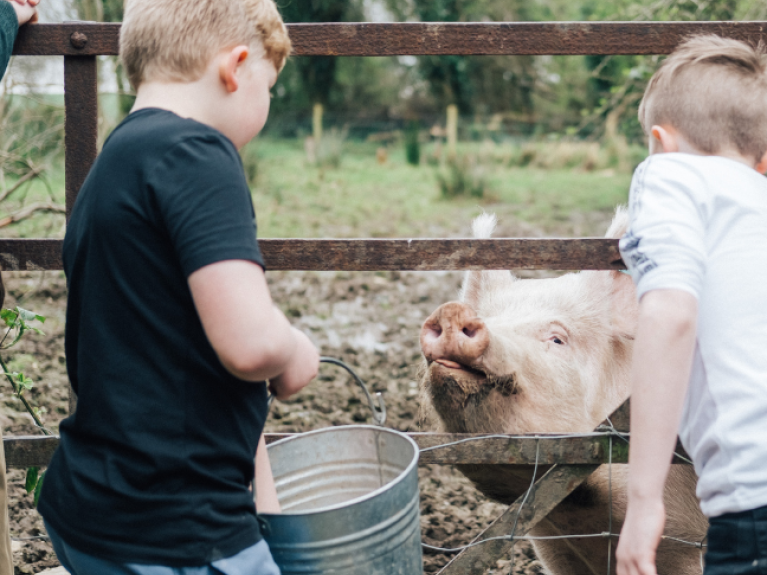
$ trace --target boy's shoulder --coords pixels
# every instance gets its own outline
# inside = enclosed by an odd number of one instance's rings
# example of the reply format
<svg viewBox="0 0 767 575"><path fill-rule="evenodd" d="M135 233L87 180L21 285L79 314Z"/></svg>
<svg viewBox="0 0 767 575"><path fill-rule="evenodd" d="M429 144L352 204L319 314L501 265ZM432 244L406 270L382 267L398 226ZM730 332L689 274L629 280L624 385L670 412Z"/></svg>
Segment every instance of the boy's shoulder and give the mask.
<svg viewBox="0 0 767 575"><path fill-rule="evenodd" d="M675 152L651 155L638 166L634 173L631 188L632 195L641 193L649 188L665 193L681 192L687 195L701 198L727 191L734 185L761 188L767 188L767 179L750 167L742 163L723 156L711 155L699 155Z"/></svg>
<svg viewBox="0 0 767 575"><path fill-rule="evenodd" d="M147 108L131 113L107 138L97 162L103 169L98 171L111 178L114 173L129 170L147 174L154 173L163 166L171 171L204 170L220 173L238 168L241 164L238 152L230 140L220 132L209 126L193 120L181 117L166 110Z"/></svg>
<svg viewBox="0 0 767 575"><path fill-rule="evenodd" d="M649 174L662 178L675 178L681 175L704 178L724 173L729 173L739 175L752 175L758 173L742 163L724 156L714 155L702 155L677 152L671 153L660 153L651 155L638 165L634 177Z"/></svg>
<svg viewBox="0 0 767 575"><path fill-rule="evenodd" d="M195 140L212 145L223 146L236 154L236 150L230 140L220 132L205 124L187 118L183 118L170 111L157 108L144 108L131 113L125 118L105 141L104 150L114 147L129 145L138 145L140 150L156 150L163 147L172 147L187 140Z"/></svg>

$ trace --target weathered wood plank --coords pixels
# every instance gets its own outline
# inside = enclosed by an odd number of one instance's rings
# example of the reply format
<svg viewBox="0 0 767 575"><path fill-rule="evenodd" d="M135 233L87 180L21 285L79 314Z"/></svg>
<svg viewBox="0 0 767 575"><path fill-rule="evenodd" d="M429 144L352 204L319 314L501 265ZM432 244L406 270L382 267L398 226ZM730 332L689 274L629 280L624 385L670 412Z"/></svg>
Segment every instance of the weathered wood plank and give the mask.
<svg viewBox="0 0 767 575"><path fill-rule="evenodd" d="M41 467L47 466L54 452L58 446L59 440L58 436L11 436L3 438L3 442L7 468L25 468L34 466Z"/></svg>
<svg viewBox="0 0 767 575"><path fill-rule="evenodd" d="M668 54L684 37L694 34L711 33L757 43L760 39L767 42L767 22L507 22L503 23L344 23L288 24L296 56L322 55L353 56L431 55L545 55ZM73 22L61 24L40 24L21 28L14 51L18 55L117 55L120 23L104 23Z"/></svg>
<svg viewBox="0 0 767 575"><path fill-rule="evenodd" d="M268 270L363 271L410 270L421 271L498 269L611 270L625 269L618 250L617 239L582 238L578 239L306 239L259 239ZM4 270L62 270L61 252L63 240L41 239L0 239L0 264Z"/></svg>
<svg viewBox="0 0 767 575"><path fill-rule="evenodd" d="M61 250L63 241L58 239L0 239L0 268L5 271L61 270L63 267Z"/></svg>
<svg viewBox="0 0 767 575"><path fill-rule="evenodd" d="M408 433L421 449L453 443L471 438L473 440L443 448L422 452L419 461L421 465L432 464L452 465L457 464L509 464L529 467L534 465L536 456L536 437L540 438L539 465L568 464L603 464L609 461L609 439L605 436L593 438L547 438L543 435L533 435L523 438L504 438L500 437L486 438L477 434ZM52 436L12 436L4 438L7 467L46 466L58 443L58 437ZM627 462L627 443L614 438L612 460L615 464ZM296 435L265 433L267 443ZM676 452L687 457L679 444ZM683 459L675 458L673 463L687 463Z"/></svg>
<svg viewBox="0 0 767 575"><path fill-rule="evenodd" d="M519 269L625 269L617 248L617 240L597 238L576 239L380 239L318 240L286 239L261 240L261 244L269 269L284 270L345 270L354 271L399 270L431 271L438 270Z"/></svg>

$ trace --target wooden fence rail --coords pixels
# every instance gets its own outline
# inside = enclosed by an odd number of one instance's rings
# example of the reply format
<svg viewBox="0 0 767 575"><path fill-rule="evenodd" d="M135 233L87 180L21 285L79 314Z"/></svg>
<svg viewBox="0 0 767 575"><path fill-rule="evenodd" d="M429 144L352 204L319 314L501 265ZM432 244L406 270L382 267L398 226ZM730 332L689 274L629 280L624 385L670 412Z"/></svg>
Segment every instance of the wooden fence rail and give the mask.
<svg viewBox="0 0 767 575"><path fill-rule="evenodd" d="M577 437L551 436L544 434L529 434L525 436L504 437L481 434L407 433L422 450L419 461L420 465L435 464L445 465L464 464L531 466L535 464L538 449L539 465L601 465L611 461L615 464L628 463L628 442L614 437L612 443L612 459L609 454L610 439L607 435ZM3 438L7 468L26 468L31 466L46 467L59 443L58 436L13 436ZM267 443L295 435L265 433ZM672 463L687 464L684 459L675 456ZM684 449L678 444L676 452L685 457Z"/></svg>
<svg viewBox="0 0 767 575"><path fill-rule="evenodd" d="M335 56L456 55L556 55L667 54L685 37L693 34L712 33L755 43L767 39L767 24L763 22L516 22L512 23L346 23L288 24L294 56L328 55ZM117 55L120 24L73 22L61 24L43 24L21 28L14 55L53 55L76 56Z"/></svg>
<svg viewBox="0 0 767 575"><path fill-rule="evenodd" d="M574 239L337 239L260 239L259 244L269 270L357 271L408 270L425 271L448 270L512 269L605 270L626 269L618 252L617 240L589 238ZM0 239L0 266L5 270L61 270L62 239Z"/></svg>

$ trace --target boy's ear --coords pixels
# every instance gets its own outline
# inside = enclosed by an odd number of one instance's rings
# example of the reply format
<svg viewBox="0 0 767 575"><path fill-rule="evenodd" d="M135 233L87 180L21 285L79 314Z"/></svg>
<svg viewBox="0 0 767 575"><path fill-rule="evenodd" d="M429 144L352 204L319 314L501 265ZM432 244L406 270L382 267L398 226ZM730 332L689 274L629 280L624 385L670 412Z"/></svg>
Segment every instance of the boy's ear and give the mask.
<svg viewBox="0 0 767 575"><path fill-rule="evenodd" d="M679 144L676 133L674 130L667 126L653 125L651 129L651 138L654 138L660 146L664 153L679 152Z"/></svg>
<svg viewBox="0 0 767 575"><path fill-rule="evenodd" d="M764 175L767 174L767 152L766 150L762 157L758 161L755 167L756 171Z"/></svg>
<svg viewBox="0 0 767 575"><path fill-rule="evenodd" d="M224 52L219 64L219 76L227 91L231 93L235 92L239 87L239 81L238 77L239 65L246 60L249 54L249 47L241 45Z"/></svg>

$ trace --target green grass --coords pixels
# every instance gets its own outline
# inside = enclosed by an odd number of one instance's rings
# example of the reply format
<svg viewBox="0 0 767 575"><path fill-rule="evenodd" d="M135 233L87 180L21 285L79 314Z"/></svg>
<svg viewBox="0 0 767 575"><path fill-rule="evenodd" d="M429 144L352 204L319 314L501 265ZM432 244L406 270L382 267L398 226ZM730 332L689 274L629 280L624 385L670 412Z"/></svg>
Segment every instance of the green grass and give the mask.
<svg viewBox="0 0 767 575"><path fill-rule="evenodd" d="M386 164L380 166L376 161L376 146L364 143L346 142L340 169L326 169L308 164L300 142L264 140L257 143L258 173L253 192L261 237L427 237L468 234L471 219L483 211L495 211L502 221L505 214L533 223L547 233L558 233L562 222L569 219L571 212L611 214L615 206L626 202L631 175L607 170L588 172L571 169L540 169L509 166L507 162L488 159L483 167L487 184L484 199L464 198L442 199L437 184L437 165L409 166L405 160L404 146L391 146ZM463 146L459 153L481 153L481 144ZM601 234L604 230L591 232Z"/></svg>
<svg viewBox="0 0 767 575"><path fill-rule="evenodd" d="M602 235L604 222L619 203L626 203L631 173L606 169L591 171L575 168L518 167L513 160L517 151L498 145L489 149L487 144L461 144L458 153L474 155L482 168L486 184L484 197L443 199L438 189L434 147L423 145L421 166L407 165L403 144L389 146L387 163L379 165L376 160L376 144L345 141L339 169L325 168L308 164L301 141L265 139L255 142L256 174L253 195L261 237L440 237L469 235L471 219L483 211L497 212L501 224L516 219L531 223L542 233L550 235ZM49 200L48 186L57 202L64 203L63 165L59 164L46 173L48 187L38 180L18 191L0 206L0 218L18 209L25 203ZM39 214L31 219L0 229L2 237L62 237L64 230L64 215ZM569 224L575 214L596 215L593 226L573 228Z"/></svg>

